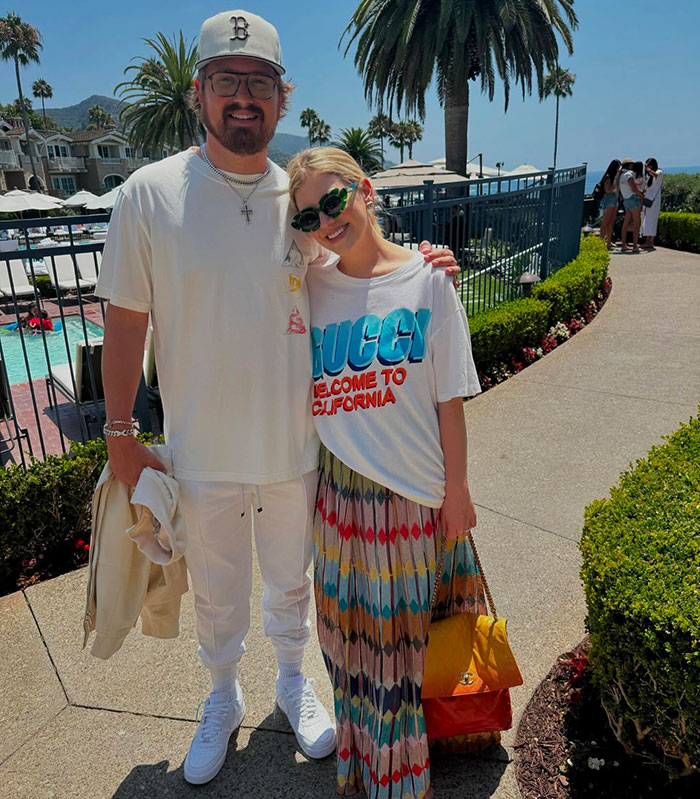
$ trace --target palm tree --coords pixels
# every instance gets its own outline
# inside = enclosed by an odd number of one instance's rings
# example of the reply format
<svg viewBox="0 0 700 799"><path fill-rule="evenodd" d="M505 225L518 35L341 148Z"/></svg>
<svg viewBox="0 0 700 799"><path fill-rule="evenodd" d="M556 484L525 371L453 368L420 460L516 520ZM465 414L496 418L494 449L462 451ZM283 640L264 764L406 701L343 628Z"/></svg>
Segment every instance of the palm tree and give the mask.
<svg viewBox="0 0 700 799"><path fill-rule="evenodd" d="M24 125L26 145L31 168L34 188L39 188L40 184L37 175L29 135L29 121L21 85L20 72L20 66L26 66L31 62L39 63L38 50L43 47L40 31L25 22L14 12L9 12L4 18L0 18L0 58L4 61L13 61L14 65L19 97L20 108Z"/></svg>
<svg viewBox="0 0 700 799"><path fill-rule="evenodd" d="M413 119L406 122L406 142L408 149L408 155L409 159L412 159L412 149L416 141L421 141L423 134L423 128L417 120Z"/></svg>
<svg viewBox="0 0 700 799"><path fill-rule="evenodd" d="M410 135L408 124L407 122L399 122L393 124L389 132L389 143L400 150L400 162L403 163L404 159L404 148L408 146Z"/></svg>
<svg viewBox="0 0 700 799"><path fill-rule="evenodd" d="M309 135L309 147L313 146L312 133L314 125L319 121L319 117L316 111L311 108L305 108L300 115L300 121L301 127L309 127L308 137Z"/></svg>
<svg viewBox="0 0 700 799"><path fill-rule="evenodd" d="M316 142L321 146L329 143L331 139L331 125L320 119L319 119L311 126L309 134L311 139Z"/></svg>
<svg viewBox="0 0 700 799"><path fill-rule="evenodd" d="M165 145L185 150L200 139L200 127L196 112L190 105L190 96L194 83L195 64L197 59L196 43L187 43L180 29L179 38L173 36L172 41L159 32L154 39L147 38L143 40L155 53L154 57L132 59L138 62L130 65L124 71L125 75L132 73L131 79L118 84L114 90L129 103L120 110L119 118L129 132L129 144L135 149L159 152Z"/></svg>
<svg viewBox="0 0 700 799"><path fill-rule="evenodd" d="M94 128L100 129L115 125L114 124L114 120L111 114L98 105L93 105L88 111L88 118Z"/></svg>
<svg viewBox="0 0 700 799"><path fill-rule="evenodd" d="M45 99L49 99L53 97L53 92L51 87L45 79L39 79L34 82L32 88L34 98L40 98L42 103L42 113L44 121L45 127L47 123L45 108Z"/></svg>
<svg viewBox="0 0 700 799"><path fill-rule="evenodd" d="M382 154L381 156L382 168L384 168L384 139L390 135L393 124L392 120L380 110L370 121L368 127L368 132L370 136L379 140Z"/></svg>
<svg viewBox="0 0 700 799"><path fill-rule="evenodd" d="M439 99L445 111L445 140L447 168L466 176L468 114L469 110L469 81L480 78L481 88L493 100L497 75L504 85L506 110L509 103L511 80L522 87L523 96L531 91L534 76L540 98L544 71L557 63L559 52L556 34L560 35L569 53L573 52L572 29L579 25L571 0L465 0L449 3L445 0L361 0L342 37L349 36L345 54L357 39L354 63L363 77L366 98L370 103L385 100L390 108L418 114L421 120L425 118L425 96L435 72Z"/></svg>
<svg viewBox="0 0 700 799"><path fill-rule="evenodd" d="M545 77L543 87L543 97L547 98L553 94L556 99L555 133L554 146L553 166L556 170L557 159L559 116L559 107L560 99L572 95L576 76L557 64L550 73Z"/></svg>
<svg viewBox="0 0 700 799"><path fill-rule="evenodd" d="M381 151L375 140L367 132L358 126L340 130L340 136L334 145L352 156L367 174L372 174L380 169L380 163Z"/></svg>

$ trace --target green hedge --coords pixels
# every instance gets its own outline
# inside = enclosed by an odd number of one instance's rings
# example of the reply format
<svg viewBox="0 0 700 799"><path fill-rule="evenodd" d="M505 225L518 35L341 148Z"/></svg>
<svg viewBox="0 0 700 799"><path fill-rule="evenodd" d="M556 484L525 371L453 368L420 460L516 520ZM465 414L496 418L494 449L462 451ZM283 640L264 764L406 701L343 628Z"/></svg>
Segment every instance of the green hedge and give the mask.
<svg viewBox="0 0 700 799"><path fill-rule="evenodd" d="M617 736L630 750L652 758L677 776L690 773L700 765L700 419L694 418L624 474L608 499L594 501L586 510L584 532L580 546L583 556L582 574L587 601L593 675L602 692L605 706Z"/></svg>
<svg viewBox="0 0 700 799"><path fill-rule="evenodd" d="M580 253L574 260L535 287L531 298L515 300L486 311L471 316L469 320L473 355L477 368L481 370L496 363L505 361L522 347L536 347L551 326L560 321L568 320L603 289L608 271L609 255L604 242L597 237L582 238Z"/></svg>
<svg viewBox="0 0 700 799"><path fill-rule="evenodd" d="M43 461L34 460L25 470L21 465L13 465L0 470L0 595L17 589L19 576L29 581L36 577L48 577L63 573L86 561L86 552L81 548L76 548L76 540L82 538L86 543L90 536L90 503L98 477L107 459L106 443L99 439L83 445L75 443L67 456L49 456Z"/></svg>
<svg viewBox="0 0 700 799"><path fill-rule="evenodd" d="M659 215L658 234L658 243L676 249L694 252L700 252L700 213L669 213L663 212Z"/></svg>
<svg viewBox="0 0 700 799"><path fill-rule="evenodd" d="M700 213L700 174L684 173L664 174L662 189L662 207L666 212Z"/></svg>

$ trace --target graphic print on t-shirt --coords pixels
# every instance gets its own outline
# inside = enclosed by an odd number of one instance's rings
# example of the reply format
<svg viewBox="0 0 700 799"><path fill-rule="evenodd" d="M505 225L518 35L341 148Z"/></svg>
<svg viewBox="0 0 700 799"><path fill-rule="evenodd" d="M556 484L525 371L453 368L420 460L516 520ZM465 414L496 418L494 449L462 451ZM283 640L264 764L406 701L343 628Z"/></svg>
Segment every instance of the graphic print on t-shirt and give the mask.
<svg viewBox="0 0 700 799"><path fill-rule="evenodd" d="M288 268L302 269L304 264L303 254L294 240L292 243L283 263L283 267Z"/></svg>
<svg viewBox="0 0 700 799"><path fill-rule="evenodd" d="M396 308L382 318L376 314L365 314L354 321L350 320L328 324L323 330L312 326L311 335L314 386L313 415L334 415L341 411L346 412L382 407L388 403L395 404L410 365L422 362L426 354L426 332L431 316L430 308L421 308L414 312L406 308ZM337 377L348 367L356 374Z"/></svg>
<svg viewBox="0 0 700 799"><path fill-rule="evenodd" d="M306 334L307 330L304 322L297 307L295 306L290 313L288 325L285 335L298 334Z"/></svg>

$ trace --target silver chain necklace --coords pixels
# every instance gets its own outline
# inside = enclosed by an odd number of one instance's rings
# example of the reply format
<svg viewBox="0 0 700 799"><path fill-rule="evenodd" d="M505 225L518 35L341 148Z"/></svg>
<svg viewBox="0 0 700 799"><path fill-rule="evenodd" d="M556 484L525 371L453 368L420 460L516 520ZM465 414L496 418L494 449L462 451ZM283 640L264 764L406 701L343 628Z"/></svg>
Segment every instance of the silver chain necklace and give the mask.
<svg viewBox="0 0 700 799"><path fill-rule="evenodd" d="M244 181L234 178L218 168L211 162L206 152L205 144L200 147L203 160L214 172L224 179L227 184L239 198L242 202L241 213L245 215L247 224L251 223L250 217L253 215L253 211L248 206L248 202L257 189L261 182L266 178L270 171L269 161L265 171L259 176L253 180L249 181ZM233 184L235 183L244 186L254 186L249 194L244 197Z"/></svg>

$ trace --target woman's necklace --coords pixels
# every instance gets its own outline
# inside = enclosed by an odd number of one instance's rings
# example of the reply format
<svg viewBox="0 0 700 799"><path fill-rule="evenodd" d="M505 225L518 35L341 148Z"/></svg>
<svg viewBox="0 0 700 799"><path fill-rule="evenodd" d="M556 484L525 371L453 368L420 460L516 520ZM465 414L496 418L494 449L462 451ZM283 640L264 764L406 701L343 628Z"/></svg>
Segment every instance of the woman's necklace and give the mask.
<svg viewBox="0 0 700 799"><path fill-rule="evenodd" d="M250 181L245 181L232 177L212 164L206 152L205 146L203 143L200 149L204 161L213 171L226 181L229 186L239 198L242 201L241 214L245 214L247 224L251 223L250 217L254 213L248 206L248 202L260 184L270 172L269 162L266 169L260 176ZM235 188L234 184L245 186L254 186L249 194L245 197Z"/></svg>

